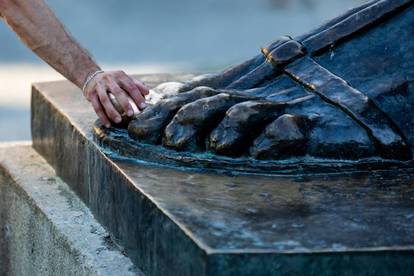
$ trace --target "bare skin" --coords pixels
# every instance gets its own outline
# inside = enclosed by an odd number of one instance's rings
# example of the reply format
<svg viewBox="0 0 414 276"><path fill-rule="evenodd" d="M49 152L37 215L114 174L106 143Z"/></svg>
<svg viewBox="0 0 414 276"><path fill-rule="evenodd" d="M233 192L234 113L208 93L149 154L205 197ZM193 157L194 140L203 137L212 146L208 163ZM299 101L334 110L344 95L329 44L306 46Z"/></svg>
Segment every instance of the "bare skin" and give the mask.
<svg viewBox="0 0 414 276"><path fill-rule="evenodd" d="M62 24L48 7L43 0L0 0L0 15L26 45L43 60L81 89L89 75L101 69L91 57L88 52L77 43L65 30ZM109 71L98 74L91 80L85 89L84 93L87 100L90 101L96 113L106 127L111 127L111 122L121 123L121 115L113 105L109 98L108 93L113 93L125 112L129 116L133 116L133 109L128 99L132 99L135 104L141 109L145 108L145 97L149 92L148 88L141 82L129 76L122 71Z"/></svg>

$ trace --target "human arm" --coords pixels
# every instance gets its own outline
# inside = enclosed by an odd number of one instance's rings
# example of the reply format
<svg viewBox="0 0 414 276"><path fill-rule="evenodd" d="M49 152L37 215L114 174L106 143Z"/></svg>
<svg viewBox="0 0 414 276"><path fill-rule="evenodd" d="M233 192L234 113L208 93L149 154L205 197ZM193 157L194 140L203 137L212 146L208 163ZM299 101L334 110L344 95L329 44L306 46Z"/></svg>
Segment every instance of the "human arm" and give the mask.
<svg viewBox="0 0 414 276"><path fill-rule="evenodd" d="M41 58L78 87L82 88L88 76L101 69L91 57L86 50L81 47L65 30L63 26L43 0L0 0L0 13L6 22L26 45ZM141 108L145 108L145 100L144 96L149 93L145 85L129 76L121 71L113 71L111 72L104 72L97 75L92 79L85 89L85 96L92 104L95 111L106 126L109 126L111 121L118 123L121 119L121 115L114 107L109 98L108 93L112 93L129 116L133 116L133 111L128 99L129 96Z"/></svg>

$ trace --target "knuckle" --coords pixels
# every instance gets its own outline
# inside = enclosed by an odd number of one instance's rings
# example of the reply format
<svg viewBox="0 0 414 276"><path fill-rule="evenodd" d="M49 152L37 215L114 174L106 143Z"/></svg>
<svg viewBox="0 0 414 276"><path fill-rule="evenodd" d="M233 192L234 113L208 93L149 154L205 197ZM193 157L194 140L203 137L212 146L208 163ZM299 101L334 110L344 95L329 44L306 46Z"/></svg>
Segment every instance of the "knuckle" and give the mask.
<svg viewBox="0 0 414 276"><path fill-rule="evenodd" d="M136 92L138 91L137 87L129 82L125 81L124 83L124 87L130 92Z"/></svg>
<svg viewBox="0 0 414 276"><path fill-rule="evenodd" d="M102 78L106 83L114 81L112 79L112 76L109 74L106 74L102 76Z"/></svg>
<svg viewBox="0 0 414 276"><path fill-rule="evenodd" d="M107 105L103 107L105 108L105 110L109 117L112 117L117 114L116 110L114 109L112 105Z"/></svg>
<svg viewBox="0 0 414 276"><path fill-rule="evenodd" d="M103 105L107 105L111 102L110 101L108 97L102 97L100 100Z"/></svg>
<svg viewBox="0 0 414 276"><path fill-rule="evenodd" d="M105 88L105 81L103 79L99 79L98 81L97 79L97 89L99 87L101 90L104 86Z"/></svg>
<svg viewBox="0 0 414 276"><path fill-rule="evenodd" d="M111 77L114 78L115 77L116 78L120 78L118 77L122 76L122 72L117 70L118 71L115 71L111 72Z"/></svg>
<svg viewBox="0 0 414 276"><path fill-rule="evenodd" d="M143 95L139 92L141 91L137 91L136 95L133 95L136 97L133 97L141 101L144 99Z"/></svg>
<svg viewBox="0 0 414 276"><path fill-rule="evenodd" d="M141 95L141 93L139 89L135 87L129 91L129 93L131 96L140 97Z"/></svg>
<svg viewBox="0 0 414 276"><path fill-rule="evenodd" d="M113 83L112 83L110 87L111 92L118 95L122 93L123 92L122 90L117 84Z"/></svg>
<svg viewBox="0 0 414 276"><path fill-rule="evenodd" d="M133 96L134 101L138 103L140 103L144 101L144 97L140 94L138 92L138 94Z"/></svg>

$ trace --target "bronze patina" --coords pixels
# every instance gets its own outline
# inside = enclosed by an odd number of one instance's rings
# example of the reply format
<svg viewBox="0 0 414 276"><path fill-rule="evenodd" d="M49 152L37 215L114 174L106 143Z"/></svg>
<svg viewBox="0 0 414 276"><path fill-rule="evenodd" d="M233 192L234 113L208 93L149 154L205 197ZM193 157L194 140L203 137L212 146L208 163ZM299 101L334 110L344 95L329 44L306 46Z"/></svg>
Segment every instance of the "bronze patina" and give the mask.
<svg viewBox="0 0 414 276"><path fill-rule="evenodd" d="M186 83L161 85L153 90L165 94L163 98L145 110L125 126L107 130L98 123L95 128L98 141L125 156L170 165L183 165L193 167L236 170L245 172L288 173L321 171L325 172L412 165L414 142L414 1L404 0L375 0L353 9L317 29L296 38L283 37L262 50L261 54L241 64L217 73L200 76Z"/></svg>

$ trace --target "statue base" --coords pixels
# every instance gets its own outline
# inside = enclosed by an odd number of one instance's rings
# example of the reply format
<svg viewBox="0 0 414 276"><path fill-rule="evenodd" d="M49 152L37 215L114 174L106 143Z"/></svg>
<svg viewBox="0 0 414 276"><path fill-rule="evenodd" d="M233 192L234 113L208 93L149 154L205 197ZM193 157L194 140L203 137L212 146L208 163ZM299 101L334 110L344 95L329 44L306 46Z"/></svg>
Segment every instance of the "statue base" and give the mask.
<svg viewBox="0 0 414 276"><path fill-rule="evenodd" d="M414 169L402 169L385 172L362 172L344 175L308 175L278 176L231 174L218 171L213 172L154 165L145 161L135 162L120 158L98 145L94 140L93 126L96 116L77 88L65 81L34 84L32 95L32 126L33 146L54 168L57 174L74 190L90 209L96 218L125 250L126 254L148 275L258 275L281 274L358 274L366 273L379 274L409 274L414 268L414 191L412 187L414 176ZM138 77L150 86L167 81L186 79L190 76L149 75Z"/></svg>

